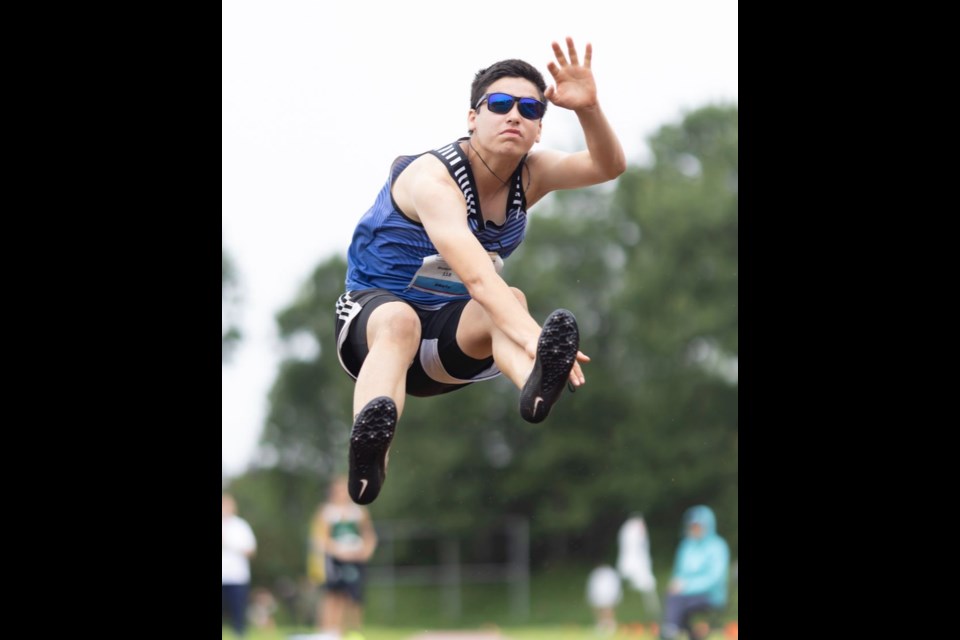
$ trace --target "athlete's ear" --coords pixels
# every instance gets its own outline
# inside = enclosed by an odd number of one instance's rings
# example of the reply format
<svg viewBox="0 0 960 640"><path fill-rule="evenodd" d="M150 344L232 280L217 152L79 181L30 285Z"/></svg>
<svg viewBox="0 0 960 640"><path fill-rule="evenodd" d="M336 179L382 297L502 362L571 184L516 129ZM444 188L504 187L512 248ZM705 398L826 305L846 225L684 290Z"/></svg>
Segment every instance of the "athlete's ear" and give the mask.
<svg viewBox="0 0 960 640"><path fill-rule="evenodd" d="M539 143L541 138L542 132L542 117L538 124L537 134L535 139L535 143Z"/></svg>
<svg viewBox="0 0 960 640"><path fill-rule="evenodd" d="M468 125L467 127L469 135L472 136L476 128L475 122L476 122L477 113L475 109L471 109L468 113Z"/></svg>

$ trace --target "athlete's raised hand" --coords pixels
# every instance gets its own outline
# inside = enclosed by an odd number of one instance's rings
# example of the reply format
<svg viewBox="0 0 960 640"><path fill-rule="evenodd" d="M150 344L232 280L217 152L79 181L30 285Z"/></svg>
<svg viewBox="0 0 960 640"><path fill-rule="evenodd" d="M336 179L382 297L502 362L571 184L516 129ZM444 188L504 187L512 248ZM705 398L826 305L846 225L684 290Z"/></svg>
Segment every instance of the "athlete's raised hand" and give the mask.
<svg viewBox="0 0 960 640"><path fill-rule="evenodd" d="M548 69L557 84L548 86L545 92L545 97L557 106L573 110L594 107L597 103L597 92L594 77L591 69L592 47L591 43L586 44L584 58L581 65L572 37L566 37L568 55L565 55L560 45L556 42L551 43L557 61L548 63Z"/></svg>

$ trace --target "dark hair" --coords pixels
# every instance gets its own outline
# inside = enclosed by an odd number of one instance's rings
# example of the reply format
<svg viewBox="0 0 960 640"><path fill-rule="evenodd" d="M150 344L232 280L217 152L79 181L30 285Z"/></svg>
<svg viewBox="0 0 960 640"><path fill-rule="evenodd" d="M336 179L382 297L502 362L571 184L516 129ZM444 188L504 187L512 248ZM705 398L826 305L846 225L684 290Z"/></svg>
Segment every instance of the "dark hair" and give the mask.
<svg viewBox="0 0 960 640"><path fill-rule="evenodd" d="M536 85L539 91L539 99L547 105L544 93L546 89L546 84L542 75L537 69L525 61L517 59L511 59L498 62L477 72L472 83L470 109L475 108L491 84L504 77L517 77L526 79Z"/></svg>

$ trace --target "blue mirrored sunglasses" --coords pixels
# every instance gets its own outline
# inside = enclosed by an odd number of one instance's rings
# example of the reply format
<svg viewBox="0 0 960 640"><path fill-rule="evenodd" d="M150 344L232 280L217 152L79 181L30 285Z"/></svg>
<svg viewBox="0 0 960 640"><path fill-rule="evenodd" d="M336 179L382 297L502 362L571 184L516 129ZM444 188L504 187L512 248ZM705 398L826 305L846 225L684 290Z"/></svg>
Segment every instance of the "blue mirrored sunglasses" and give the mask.
<svg viewBox="0 0 960 640"><path fill-rule="evenodd" d="M489 111L498 114L505 114L509 113L515 103L518 103L518 108L520 115L527 119L534 120L541 119L545 113L546 105L542 102L530 97L518 97L503 93L491 93L482 97L475 107L478 110L485 100Z"/></svg>

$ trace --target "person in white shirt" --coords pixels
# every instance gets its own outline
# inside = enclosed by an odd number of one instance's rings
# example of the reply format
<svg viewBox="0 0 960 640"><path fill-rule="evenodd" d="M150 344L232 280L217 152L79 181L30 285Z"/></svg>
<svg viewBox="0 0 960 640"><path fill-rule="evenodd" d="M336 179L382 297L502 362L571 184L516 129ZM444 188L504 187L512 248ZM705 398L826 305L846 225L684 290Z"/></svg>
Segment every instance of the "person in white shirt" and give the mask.
<svg viewBox="0 0 960 640"><path fill-rule="evenodd" d="M237 506L234 497L227 493L222 493L222 620L224 614L228 614L231 627L236 635L241 638L245 635L247 624L246 609L251 577L249 561L256 551L256 540L250 525L242 518L237 515Z"/></svg>
<svg viewBox="0 0 960 640"><path fill-rule="evenodd" d="M644 518L641 514L635 513L621 526L618 536L619 547L617 565L617 570L633 589L642 593L647 614L654 618L660 618L660 605L657 593L657 583L653 573L648 534Z"/></svg>

